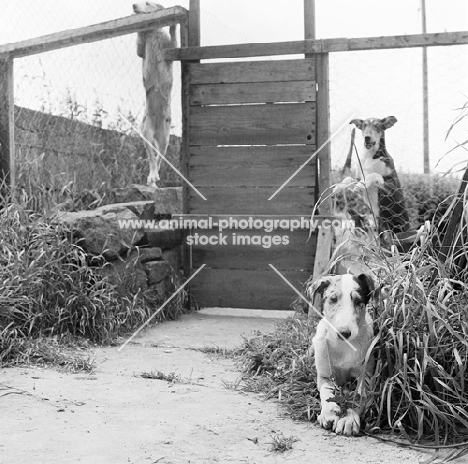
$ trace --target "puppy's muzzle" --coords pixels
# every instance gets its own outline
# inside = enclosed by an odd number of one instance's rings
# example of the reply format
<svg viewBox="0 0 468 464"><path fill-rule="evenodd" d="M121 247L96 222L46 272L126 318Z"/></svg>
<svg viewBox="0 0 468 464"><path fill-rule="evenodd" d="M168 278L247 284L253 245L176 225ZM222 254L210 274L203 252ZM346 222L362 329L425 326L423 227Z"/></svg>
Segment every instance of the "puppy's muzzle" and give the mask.
<svg viewBox="0 0 468 464"><path fill-rule="evenodd" d="M370 136L366 136L364 139L364 144L366 149L369 149L373 147L376 143L374 140L373 142Z"/></svg>

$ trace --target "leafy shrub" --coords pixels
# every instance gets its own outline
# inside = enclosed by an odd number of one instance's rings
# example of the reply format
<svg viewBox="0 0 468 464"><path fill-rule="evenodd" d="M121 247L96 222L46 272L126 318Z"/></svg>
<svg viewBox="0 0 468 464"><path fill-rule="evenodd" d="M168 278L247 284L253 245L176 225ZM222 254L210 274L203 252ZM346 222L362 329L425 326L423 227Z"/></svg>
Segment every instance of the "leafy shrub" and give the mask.
<svg viewBox="0 0 468 464"><path fill-rule="evenodd" d="M420 227L426 221L434 221L437 223L443 216L447 210L457 192L460 181L458 178L421 174L400 174L399 176L404 193L406 206L409 215L411 228L416 229Z"/></svg>

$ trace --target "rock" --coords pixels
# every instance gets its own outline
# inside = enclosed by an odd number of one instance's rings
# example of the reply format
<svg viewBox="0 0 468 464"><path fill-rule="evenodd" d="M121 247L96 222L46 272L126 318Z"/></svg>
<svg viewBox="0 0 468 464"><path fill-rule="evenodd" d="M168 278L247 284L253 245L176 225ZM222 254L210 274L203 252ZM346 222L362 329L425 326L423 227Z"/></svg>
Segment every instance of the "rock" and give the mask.
<svg viewBox="0 0 468 464"><path fill-rule="evenodd" d="M149 286L151 286L158 283L167 277L171 274L171 267L168 262L162 261L153 261L145 264L147 275L147 282Z"/></svg>
<svg viewBox="0 0 468 464"><path fill-rule="evenodd" d="M121 295L130 297L138 292L143 293L148 289L146 269L139 259L139 253L134 249L127 257L117 259L114 261L97 270L100 274L108 277L110 282L116 285L116 289Z"/></svg>
<svg viewBox="0 0 468 464"><path fill-rule="evenodd" d="M136 202L118 203L107 206L112 207L126 207L141 219L146 220L153 220L155 216L155 212L154 202L150 201L134 201Z"/></svg>
<svg viewBox="0 0 468 464"><path fill-rule="evenodd" d="M166 278L158 283L151 286L145 294L145 301L155 308L155 310L159 308L167 299L167 294L168 292L167 287L167 283L168 279ZM167 310L167 306L163 311Z"/></svg>
<svg viewBox="0 0 468 464"><path fill-rule="evenodd" d="M138 216L123 205L108 205L89 211L59 213L57 217L58 221L70 227L79 237L79 244L84 248L86 252L92 255L102 255L109 261L115 260L121 254L139 243L144 236L144 231L140 229L128 228L120 228L119 221L123 220L127 221L134 220L139 220Z"/></svg>
<svg viewBox="0 0 468 464"><path fill-rule="evenodd" d="M162 251L162 259L169 263L174 272L176 272L180 270L182 266L182 246L180 245L173 248Z"/></svg>
<svg viewBox="0 0 468 464"><path fill-rule="evenodd" d="M183 237L182 230L178 229L158 229L150 230L146 229L146 236L147 244L151 247L156 247L160 248L164 250L173 248L176 246L181 244Z"/></svg>
<svg viewBox="0 0 468 464"><path fill-rule="evenodd" d="M153 202L155 207L154 214L182 214L183 210L183 200L182 187L176 187L158 188L134 184L127 187L118 189L114 189L115 200L120 203L136 202L149 201Z"/></svg>
<svg viewBox="0 0 468 464"><path fill-rule="evenodd" d="M139 259L141 263L145 263L151 261L157 261L162 259L163 252L162 252L161 248L155 247L151 247L153 248L140 248L139 251Z"/></svg>

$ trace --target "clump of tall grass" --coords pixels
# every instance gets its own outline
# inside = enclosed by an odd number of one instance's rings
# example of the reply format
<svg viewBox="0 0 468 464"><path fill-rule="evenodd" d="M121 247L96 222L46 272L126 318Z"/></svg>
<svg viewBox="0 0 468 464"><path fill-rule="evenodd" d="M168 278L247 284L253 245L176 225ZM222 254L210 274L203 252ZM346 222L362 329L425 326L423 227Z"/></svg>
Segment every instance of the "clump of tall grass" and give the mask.
<svg viewBox="0 0 468 464"><path fill-rule="evenodd" d="M52 223L40 215L33 214L14 204L0 212L0 277L2 284L0 291L0 365L18 360L24 346L24 340L69 335L87 338L97 343L109 343L118 335L127 333L147 320L154 312L158 303L162 303L165 295L152 295L151 299L145 299L144 295L127 296L123 290L128 282L112 282L95 269L87 265L87 257L82 249L69 241L69 232L64 226ZM173 318L182 311L179 300L166 308L158 315L159 319Z"/></svg>
<svg viewBox="0 0 468 464"><path fill-rule="evenodd" d="M243 380L245 389L249 391L263 394L266 398L279 400L293 418L300 420L314 420L320 411L320 405L319 394L317 390L315 365L313 357L307 354L314 331L314 324L310 324L307 318L303 313L297 312L294 316L278 321L274 332L269 334L258 333L250 339L244 339L243 345L238 352L238 362L245 374Z"/></svg>
<svg viewBox="0 0 468 464"><path fill-rule="evenodd" d="M406 254L400 254L396 249L384 250L377 241L370 241L359 235L354 238L355 244L364 257L363 261L382 287L386 298L379 307L372 311L375 333L373 352L376 359L376 369L369 388L370 393L365 418L365 431L384 431L399 434L417 443L430 441L436 445L461 443L468 440L468 291L466 283L458 279L450 259L442 263L433 247L432 234L437 232L428 227L419 244ZM241 365L246 374L246 388L278 399L295 419L314 420L320 409L315 380L314 357L307 354L315 324L299 314L279 324L274 333L255 337L245 341L240 358ZM331 268L341 257L335 255L330 264Z"/></svg>

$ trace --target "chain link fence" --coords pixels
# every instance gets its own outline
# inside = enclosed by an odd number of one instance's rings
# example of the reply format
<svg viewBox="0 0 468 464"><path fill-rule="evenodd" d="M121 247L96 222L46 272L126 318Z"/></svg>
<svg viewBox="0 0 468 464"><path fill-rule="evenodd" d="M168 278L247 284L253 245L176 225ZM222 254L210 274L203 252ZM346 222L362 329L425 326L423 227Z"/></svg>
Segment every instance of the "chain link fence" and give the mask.
<svg viewBox="0 0 468 464"><path fill-rule="evenodd" d="M19 191L32 200L53 192L75 197L85 196L84 203L103 202L113 187L146 182L148 167L143 142L119 115L122 114L140 128L145 105L140 59L136 54L136 33L90 44L84 44L15 60L15 106L17 173ZM387 133L387 146L402 184L411 227L418 227L456 189L457 179L442 179L423 175L422 48L330 53L330 109L331 131L352 115L356 118L395 116L398 121ZM429 113L429 154L432 173L442 173L466 158L463 148L449 151L464 140L464 125L456 125L446 139L447 134L468 94L468 45L455 45L443 47L428 47ZM300 40L302 33L301 8L294 14L288 10L283 17L298 24L292 37L277 27L281 22L280 7L266 2L251 7L254 12L270 6L265 12L274 19L267 29L234 27L210 2L202 2L202 45L278 40ZM70 14L50 9L50 23L36 24L34 29L20 28L18 24L10 24L11 38L19 40L57 31L58 18L64 29L86 25L131 14L131 2L102 0L92 12L76 5ZM175 62L172 117L173 135L169 157L177 161L181 126L181 111L180 66ZM340 173L350 148L350 131L344 130L332 139L331 147L334 182L341 181ZM162 186L180 185L180 179L167 165L162 164ZM357 151L362 154L362 139L359 132L356 137ZM350 198L361 210L365 209L365 202ZM323 5L318 5L318 16L324 17ZM188 0L176 3L188 8ZM353 152L354 165L358 160Z"/></svg>
<svg viewBox="0 0 468 464"><path fill-rule="evenodd" d="M462 113L468 98L468 45L455 45L440 47L428 47L429 154L431 175L423 174L424 147L423 142L423 80L422 48L330 53L330 116L332 132L348 118L382 118L395 115L397 123L385 131L386 149L394 161L395 170L402 188L392 184L393 180L385 179L384 185L379 188L379 203L384 215L386 207L393 217L392 224L386 223L384 229L390 228L394 232L403 232L406 227L400 227L406 222L409 229L415 230L427 220L441 218L458 188L460 175L444 176L454 167L465 170L466 149L460 144L466 140L466 124L453 124ZM331 142L333 182L338 184L343 178L343 169L351 149L354 170L360 170L359 164L364 162L364 141L360 130L356 130L355 145L351 146L351 132L355 125L350 125L348 130L344 130L336 135ZM335 197L338 210L348 210L359 225L368 222L372 217L366 191L342 192ZM396 197L399 204L391 203Z"/></svg>
<svg viewBox="0 0 468 464"><path fill-rule="evenodd" d="M142 59L136 55L136 33L87 44L80 44L58 50L14 59L16 187L19 197L34 210L58 203L65 209L79 209L92 207L112 201L112 189L133 184L146 184L149 168L144 143L138 135L145 111L145 92L142 79ZM175 62L174 71L171 141L167 156L177 166L179 158L181 127L181 93L180 64ZM177 174L164 162L161 171L161 186L176 186L182 184ZM124 16L131 14L132 8L130 3Z"/></svg>

